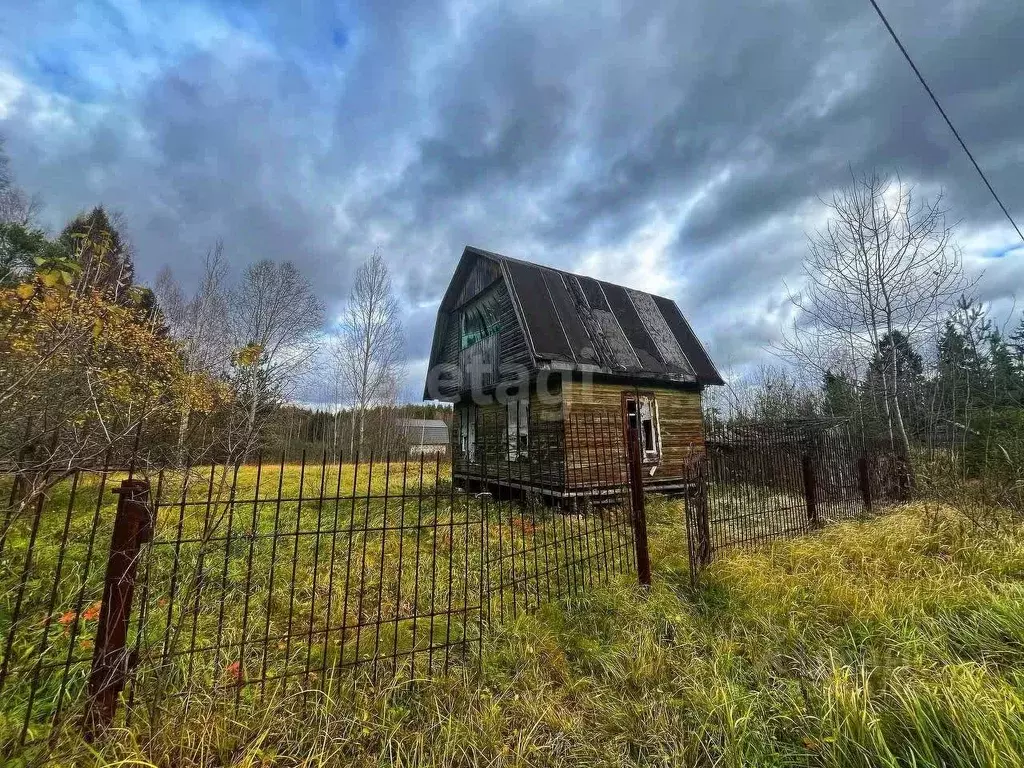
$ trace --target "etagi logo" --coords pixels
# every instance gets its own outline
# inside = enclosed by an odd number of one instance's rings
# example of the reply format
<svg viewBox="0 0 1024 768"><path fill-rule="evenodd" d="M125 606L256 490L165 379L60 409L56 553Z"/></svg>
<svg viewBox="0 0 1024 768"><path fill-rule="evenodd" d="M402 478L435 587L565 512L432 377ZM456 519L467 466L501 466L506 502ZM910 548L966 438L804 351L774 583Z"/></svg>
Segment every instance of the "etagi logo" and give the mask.
<svg viewBox="0 0 1024 768"><path fill-rule="evenodd" d="M576 371L543 369L533 372L524 365L504 366L499 379L495 374L494 366L483 363L469 363L462 366L441 364L433 366L427 373L426 394L430 399L447 400L458 398L478 406L504 404L530 394L533 401L540 405L557 405L561 403L563 386L572 380L578 392L581 387L584 398L594 387L593 373L589 371Z"/></svg>

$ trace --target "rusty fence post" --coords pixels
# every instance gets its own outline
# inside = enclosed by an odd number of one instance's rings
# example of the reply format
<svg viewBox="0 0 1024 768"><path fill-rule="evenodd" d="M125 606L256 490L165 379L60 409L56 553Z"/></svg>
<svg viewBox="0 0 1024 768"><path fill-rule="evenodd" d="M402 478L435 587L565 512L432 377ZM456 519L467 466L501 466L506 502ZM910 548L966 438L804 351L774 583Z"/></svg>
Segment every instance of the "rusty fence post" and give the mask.
<svg viewBox="0 0 1024 768"><path fill-rule="evenodd" d="M857 460L859 484L863 502L865 514L871 515L872 511L872 504L869 460L866 454L862 454Z"/></svg>
<svg viewBox="0 0 1024 768"><path fill-rule="evenodd" d="M816 479L816 474L813 459L810 454L803 454L802 461L803 479L808 521L811 527L815 528L820 526L820 521L817 508Z"/></svg>
<svg viewBox="0 0 1024 768"><path fill-rule="evenodd" d="M693 473L693 481L685 499L687 522L691 585L696 585L698 575L711 562L713 553L708 510L708 486L707 469L704 459L695 465Z"/></svg>
<svg viewBox="0 0 1024 768"><path fill-rule="evenodd" d="M103 594L96 634L86 702L85 735L90 741L112 723L116 710L118 698L133 664L126 646L139 556L142 545L152 537L153 517L149 502L149 482L141 479L124 480L117 492L119 496L105 574Z"/></svg>
<svg viewBox="0 0 1024 768"><path fill-rule="evenodd" d="M640 456L639 435L635 427L629 427L627 440L628 476L630 488L636 559L639 583L646 588L651 587L651 570L646 519L645 503Z"/></svg>

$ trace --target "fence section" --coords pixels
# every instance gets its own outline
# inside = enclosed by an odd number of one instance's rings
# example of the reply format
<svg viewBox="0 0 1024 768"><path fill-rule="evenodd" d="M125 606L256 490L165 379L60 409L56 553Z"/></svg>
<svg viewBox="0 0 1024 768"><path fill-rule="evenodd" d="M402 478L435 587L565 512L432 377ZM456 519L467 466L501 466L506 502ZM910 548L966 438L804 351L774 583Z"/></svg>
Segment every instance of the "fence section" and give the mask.
<svg viewBox="0 0 1024 768"><path fill-rule="evenodd" d="M30 508L10 508L1 549L3 657L0 661L0 750L5 754L58 737L63 726L96 732L112 722L129 721L167 697L217 696L240 701L323 686L345 674L423 676L472 662L487 627L557 598L575 595L635 566L635 536L627 468L576 456L573 470L584 482L570 495L530 485L532 446L510 441L476 449L488 472L460 478L443 456L361 456L331 461L326 454L212 466L137 470L133 479L113 469L77 473L52 483ZM609 429L621 440L621 423L579 418L564 427L594 437Z"/></svg>
<svg viewBox="0 0 1024 768"><path fill-rule="evenodd" d="M17 476L9 474L0 477L0 490L6 503L0 533L0 708L0 756L9 755L20 746L46 737L54 724L82 718L82 705L94 655L117 499L112 494L128 476L128 472L110 467L55 476Z"/></svg>
<svg viewBox="0 0 1024 768"><path fill-rule="evenodd" d="M691 572L694 577L719 553L801 535L831 523L854 519L872 510L872 504L898 498L905 487L896 480L900 464L889 450L856 451L848 424L840 421L808 421L792 423L755 423L730 425L707 430L705 458L697 467L686 505Z"/></svg>

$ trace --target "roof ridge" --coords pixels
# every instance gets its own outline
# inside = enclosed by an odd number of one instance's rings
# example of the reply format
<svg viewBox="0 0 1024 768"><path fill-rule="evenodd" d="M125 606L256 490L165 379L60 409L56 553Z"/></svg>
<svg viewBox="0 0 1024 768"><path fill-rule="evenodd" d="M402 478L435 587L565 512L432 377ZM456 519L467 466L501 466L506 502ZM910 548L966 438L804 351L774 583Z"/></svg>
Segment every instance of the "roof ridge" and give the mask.
<svg viewBox="0 0 1024 768"><path fill-rule="evenodd" d="M510 256L471 245L467 245L464 250L469 250L486 257L501 261L507 261L554 272L564 275L570 275L576 277L585 277L605 284L636 291L658 298L674 301L671 297L636 288L584 274L541 263Z"/></svg>

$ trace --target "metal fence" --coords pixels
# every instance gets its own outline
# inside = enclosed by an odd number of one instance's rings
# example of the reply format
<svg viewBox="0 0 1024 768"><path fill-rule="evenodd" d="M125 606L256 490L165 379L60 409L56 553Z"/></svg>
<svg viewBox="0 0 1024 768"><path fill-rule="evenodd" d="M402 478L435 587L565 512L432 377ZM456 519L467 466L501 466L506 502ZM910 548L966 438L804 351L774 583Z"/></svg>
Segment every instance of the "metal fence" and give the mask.
<svg viewBox="0 0 1024 768"><path fill-rule="evenodd" d="M472 456L459 444L447 455L313 456L261 458L229 465L154 468L143 464L78 471L43 479L0 475L0 498L6 499L0 549L0 757L49 748L67 728L94 734L114 723L130 724L172 697L187 704L194 695L249 703L265 697L384 676L410 679L476 663L487 628L556 599L581 593L621 572L650 584L639 448L616 417L575 417L559 425L530 423L526 431L499 412L474 419ZM888 452L856 452L846 425L833 421L782 425L736 425L707 432L707 450L686 493L685 511L693 576L724 551L797 535L872 511L872 505L904 494L899 462ZM23 497L25 487L43 485L45 492Z"/></svg>
<svg viewBox="0 0 1024 768"><path fill-rule="evenodd" d="M442 456L302 457L297 463L261 458L231 466L81 470L51 481L31 505L17 504L13 477L0 478L11 501L0 540L0 653L0 754L10 755L34 743L44 749L67 727L94 733L112 723L128 722L153 701L202 693L239 701L327 685L340 676L420 676L473 662L487 627L636 568L636 518L642 518L643 493L631 490L627 465L610 472L607 463L580 462L574 472L595 472L590 485L569 497L504 481L521 477L531 450L499 445L482 458L494 472L465 489ZM610 429L621 442L622 424L592 419L564 426L594 434Z"/></svg>
<svg viewBox="0 0 1024 768"><path fill-rule="evenodd" d="M811 420L798 422L719 425L706 431L706 455L696 468L694 479L686 500L686 510L691 575L694 579L719 553L801 535L839 521L854 519L872 513L875 504L907 497L906 466L890 449L857 450L849 424L843 421Z"/></svg>

